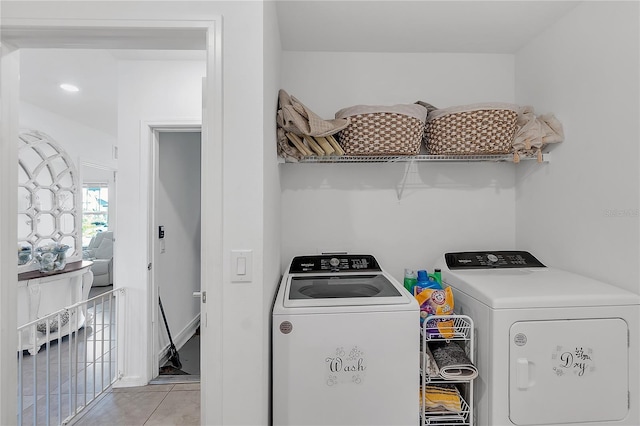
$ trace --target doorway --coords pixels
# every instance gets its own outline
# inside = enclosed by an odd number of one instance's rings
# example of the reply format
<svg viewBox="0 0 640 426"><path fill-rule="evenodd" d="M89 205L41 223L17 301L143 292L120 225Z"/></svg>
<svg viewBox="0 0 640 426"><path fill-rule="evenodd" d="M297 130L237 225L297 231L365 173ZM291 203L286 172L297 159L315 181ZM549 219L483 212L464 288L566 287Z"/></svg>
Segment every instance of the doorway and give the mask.
<svg viewBox="0 0 640 426"><path fill-rule="evenodd" d="M199 382L200 378L200 302L193 294L200 292L201 242L201 128L188 127L181 129L155 129L153 133L152 162L153 185L152 216L154 231L150 233L153 256L151 274L154 291L158 299L155 303L157 312L154 330L158 362L157 377L151 383Z"/></svg>
<svg viewBox="0 0 640 426"><path fill-rule="evenodd" d="M207 220L202 229L208 262L202 266L202 286L211 296L209 304L203 306L203 351L208 352L208 360L203 371L202 391L201 418L203 424L221 424L222 402L222 321L206 321L208 310L217 319L221 311L221 286L207 284L221 282L222 235L222 154L222 61L220 16L208 14L201 19L177 20L169 18L165 21L138 19L92 19L88 25L86 19L48 17L45 22L34 19L7 19L3 15L2 38L2 69L0 75L3 90L2 105L3 137L0 141L4 155L0 156L4 178L0 187L0 199L6 200L0 210L0 226L9 236L17 230L15 214L17 178L17 148L13 142L17 139L18 129L20 50L26 47L62 47L72 45L79 48L126 49L165 49L169 46L191 50L206 50L207 76L202 93L208 101L202 115L203 131L202 162L211 166L202 171L202 179L207 188L203 195L202 205L203 215ZM120 185L120 197L135 205L126 212L130 223L126 229L119 223L121 238L128 238L130 242L121 246L127 247L127 254L122 256L122 270L127 282L125 309L128 315L124 320L133 321L139 325L120 330L118 335L137 350L118 350L117 359L123 370L118 372L120 386L139 386L149 382L148 355L152 349L152 338L147 320L155 310L148 306L147 268L141 267L148 264L147 238L138 238L138 234L147 234L146 218L136 218L136 214L148 214L148 159L138 157L146 147L139 150L129 150L129 166L118 170L125 185ZM0 298L0 305L5 326L0 334L5 342L16 339L16 281L15 266L0 268L3 282L10 284ZM4 375L0 373L3 397L0 403L0 417L3 423L12 424L16 403L16 378L13 374ZM15 261L15 243L5 239L2 243L2 264L9 265ZM3 371L14 371L17 362L8 345L2 352Z"/></svg>

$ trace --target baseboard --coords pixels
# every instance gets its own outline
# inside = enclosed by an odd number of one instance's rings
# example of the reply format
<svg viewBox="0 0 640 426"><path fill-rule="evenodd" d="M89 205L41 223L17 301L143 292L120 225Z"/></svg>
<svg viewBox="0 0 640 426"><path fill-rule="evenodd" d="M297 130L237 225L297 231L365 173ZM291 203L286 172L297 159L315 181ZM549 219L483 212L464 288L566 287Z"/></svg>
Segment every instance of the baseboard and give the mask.
<svg viewBox="0 0 640 426"><path fill-rule="evenodd" d="M196 317L192 320L175 336L172 335L173 341L175 346L178 351L195 333L197 329L200 325L200 314L198 313ZM159 362L159 366L163 366L168 360L170 355L170 344L168 344L163 348L161 349L158 355Z"/></svg>
<svg viewBox="0 0 640 426"><path fill-rule="evenodd" d="M115 388L138 387L136 386L145 386L149 383L140 376L124 376L113 383L112 387Z"/></svg>

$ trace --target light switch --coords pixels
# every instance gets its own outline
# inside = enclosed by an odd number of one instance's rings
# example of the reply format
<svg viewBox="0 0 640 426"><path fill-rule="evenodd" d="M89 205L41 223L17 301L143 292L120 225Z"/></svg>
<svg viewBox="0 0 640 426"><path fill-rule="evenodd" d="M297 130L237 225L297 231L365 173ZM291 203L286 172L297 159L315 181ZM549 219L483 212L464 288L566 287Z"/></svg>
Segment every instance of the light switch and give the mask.
<svg viewBox="0 0 640 426"><path fill-rule="evenodd" d="M252 282L252 250L231 250L231 282Z"/></svg>
<svg viewBox="0 0 640 426"><path fill-rule="evenodd" d="M238 257L237 261L236 270L237 268L236 274L240 276L242 276L246 275L246 257Z"/></svg>

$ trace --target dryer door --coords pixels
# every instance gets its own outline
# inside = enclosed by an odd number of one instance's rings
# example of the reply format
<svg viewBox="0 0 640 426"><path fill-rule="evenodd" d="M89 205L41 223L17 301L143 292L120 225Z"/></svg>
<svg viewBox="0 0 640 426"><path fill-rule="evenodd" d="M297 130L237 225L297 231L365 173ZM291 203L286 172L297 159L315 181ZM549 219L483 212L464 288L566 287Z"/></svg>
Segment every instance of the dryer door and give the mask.
<svg viewBox="0 0 640 426"><path fill-rule="evenodd" d="M626 322L619 318L601 319L555 320L545 321L526 321L514 323L510 329L509 404L509 415L512 422L518 425L529 425L616 421L624 419L628 412L629 383L628 374L628 327Z"/></svg>

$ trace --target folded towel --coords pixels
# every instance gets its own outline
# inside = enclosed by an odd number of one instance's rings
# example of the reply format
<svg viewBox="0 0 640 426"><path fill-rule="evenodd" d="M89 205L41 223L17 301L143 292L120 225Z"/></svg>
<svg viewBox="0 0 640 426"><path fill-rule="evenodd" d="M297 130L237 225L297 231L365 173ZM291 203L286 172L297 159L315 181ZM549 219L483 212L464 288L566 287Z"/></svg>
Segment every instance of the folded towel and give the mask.
<svg viewBox="0 0 640 426"><path fill-rule="evenodd" d="M522 106L518 112L517 125L513 143L514 151L514 162L518 162L521 155L529 155L535 153L538 155L538 161L542 161L542 151L548 143L558 143L564 141L564 133L562 123L552 114L547 114L536 116L532 106Z"/></svg>
<svg viewBox="0 0 640 426"><path fill-rule="evenodd" d="M312 111L293 96L291 96L285 91L281 89L278 96L279 106L276 119L277 125L287 131L298 135L319 136L325 136L332 135L345 128L350 123L349 119L333 119L327 120L323 119Z"/></svg>
<svg viewBox="0 0 640 426"><path fill-rule="evenodd" d="M457 388L452 384L430 384L425 386L424 393L421 389L420 396L420 403L422 408L428 411L445 410L453 412L460 413L462 410L461 396Z"/></svg>
<svg viewBox="0 0 640 426"><path fill-rule="evenodd" d="M449 342L435 341L429 343L429 347L440 371L440 376L445 379L463 379L468 380L475 379L478 375L477 369L469 359L462 347L454 342Z"/></svg>
<svg viewBox="0 0 640 426"><path fill-rule="evenodd" d="M440 373L439 369L433 355L427 345L424 352L421 352L422 361L422 365L425 370L426 374L430 377L439 377Z"/></svg>

